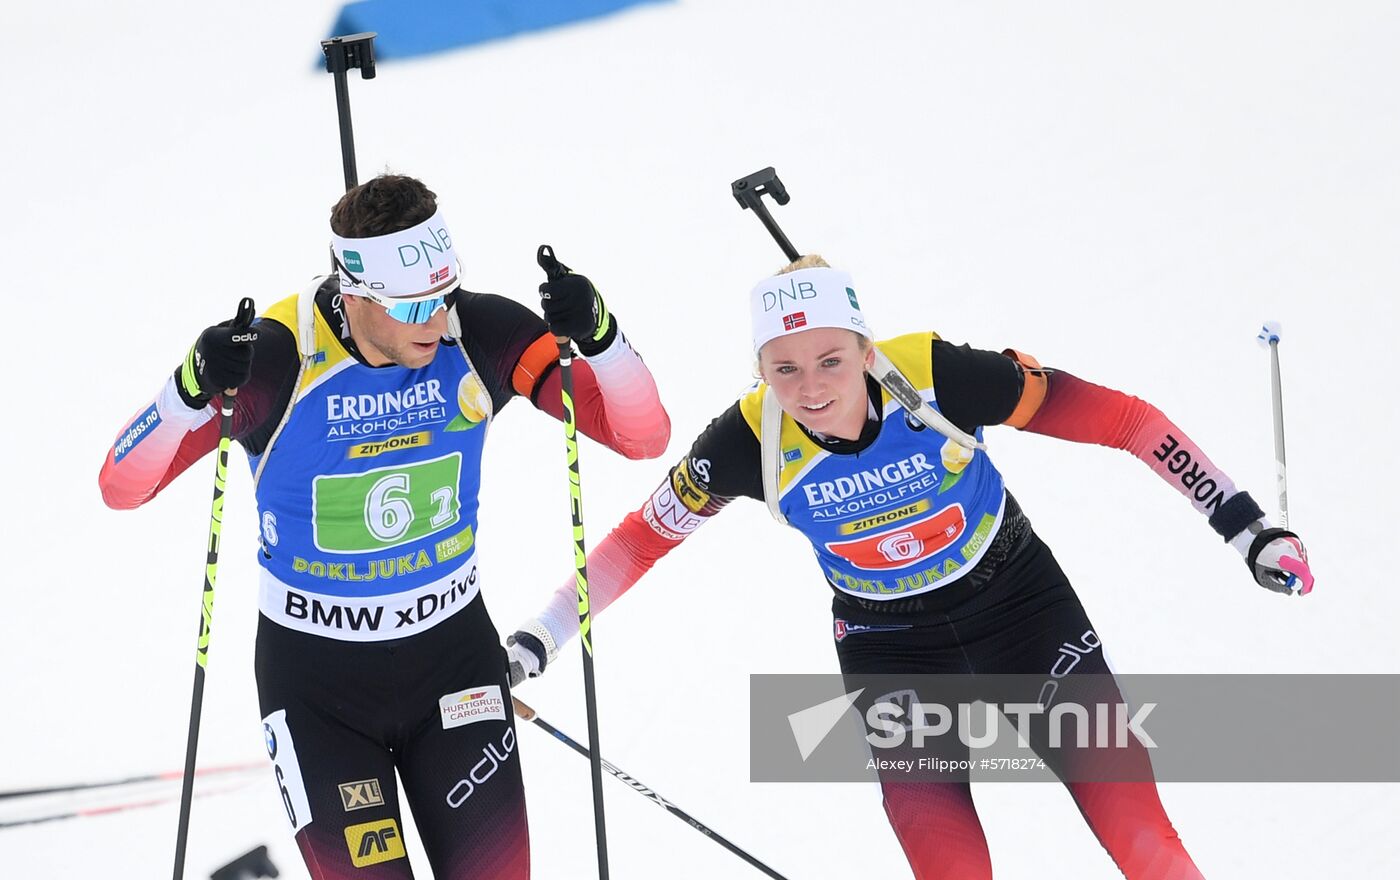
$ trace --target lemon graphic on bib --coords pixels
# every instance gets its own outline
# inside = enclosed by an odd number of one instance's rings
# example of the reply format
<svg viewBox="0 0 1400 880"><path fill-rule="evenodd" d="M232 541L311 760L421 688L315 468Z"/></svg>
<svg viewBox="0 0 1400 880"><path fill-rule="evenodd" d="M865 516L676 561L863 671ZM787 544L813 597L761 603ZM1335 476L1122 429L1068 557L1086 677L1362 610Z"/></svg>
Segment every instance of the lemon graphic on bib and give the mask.
<svg viewBox="0 0 1400 880"><path fill-rule="evenodd" d="M947 472L938 489L940 494L951 488L961 479L961 475L973 458L975 450L967 449L950 438L945 441L941 449L941 456L942 462Z"/></svg>
<svg viewBox="0 0 1400 880"><path fill-rule="evenodd" d="M972 460L975 450L968 449L949 437L941 448L941 457L945 468L950 472L960 474Z"/></svg>
<svg viewBox="0 0 1400 880"><path fill-rule="evenodd" d="M460 412L444 430L451 431L464 431L475 427L485 420L490 408L490 400L489 393L475 373L469 373L460 380L457 392L457 402Z"/></svg>

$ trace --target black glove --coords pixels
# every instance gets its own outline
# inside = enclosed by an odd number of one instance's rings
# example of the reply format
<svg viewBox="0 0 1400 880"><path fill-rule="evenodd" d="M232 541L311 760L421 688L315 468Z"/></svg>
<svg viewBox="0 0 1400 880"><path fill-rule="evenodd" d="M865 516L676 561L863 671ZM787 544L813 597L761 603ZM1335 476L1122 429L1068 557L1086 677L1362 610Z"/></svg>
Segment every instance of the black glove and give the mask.
<svg viewBox="0 0 1400 880"><path fill-rule="evenodd" d="M600 353L611 345L616 335L616 325L601 296L588 278L574 273L555 258L551 248L542 244L536 259L550 278L539 287L544 315L551 332L558 336L567 336L575 341L581 354L588 356Z"/></svg>
<svg viewBox="0 0 1400 880"><path fill-rule="evenodd" d="M215 395L244 384L250 379L254 349L253 343L258 337L258 331L250 329L254 314L253 300L245 297L240 303L237 316L233 319L205 329L192 346L184 362L175 372L176 386L184 403L194 409L202 409Z"/></svg>

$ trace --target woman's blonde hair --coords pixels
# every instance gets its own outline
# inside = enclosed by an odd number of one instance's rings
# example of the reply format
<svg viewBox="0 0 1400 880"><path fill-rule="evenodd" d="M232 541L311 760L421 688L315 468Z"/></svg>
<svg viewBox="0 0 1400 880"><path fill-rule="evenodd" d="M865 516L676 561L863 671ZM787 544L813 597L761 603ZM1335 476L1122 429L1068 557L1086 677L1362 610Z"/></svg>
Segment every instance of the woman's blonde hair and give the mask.
<svg viewBox="0 0 1400 880"><path fill-rule="evenodd" d="M780 269L776 274L780 275L811 268L831 268L829 264L819 255L803 255L797 260Z"/></svg>

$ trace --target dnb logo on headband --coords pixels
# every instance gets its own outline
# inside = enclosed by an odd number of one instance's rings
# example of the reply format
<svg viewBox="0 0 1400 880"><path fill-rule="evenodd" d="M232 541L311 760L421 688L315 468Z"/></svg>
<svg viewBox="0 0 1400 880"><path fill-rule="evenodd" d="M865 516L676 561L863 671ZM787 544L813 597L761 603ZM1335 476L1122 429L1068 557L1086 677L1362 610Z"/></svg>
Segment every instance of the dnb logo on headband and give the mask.
<svg viewBox="0 0 1400 880"><path fill-rule="evenodd" d="M750 292L750 315L752 320L754 351L758 351L769 341L788 333L822 328L849 329L868 338L873 338L861 314L851 278L847 273L827 267L813 267L780 274L759 282Z"/></svg>
<svg viewBox="0 0 1400 880"><path fill-rule="evenodd" d="M809 300L817 296L815 285L809 281L799 281L790 277L787 284L775 290L762 291L762 300L764 313L774 310L786 311L786 305L789 300L795 305L802 300Z"/></svg>
<svg viewBox="0 0 1400 880"><path fill-rule="evenodd" d="M400 244L397 249L401 265L405 268L413 267L424 261L429 268L434 268L433 253L439 254L439 264L452 247L450 235L445 226L439 225L435 227L429 222L425 230L432 240L427 240L420 237L416 243Z"/></svg>
<svg viewBox="0 0 1400 880"><path fill-rule="evenodd" d="M451 236L439 210L427 219L409 228L382 235L359 238L344 237L332 234L332 245L345 270L356 277L340 279L346 292L357 293L363 291L363 295L381 294L389 298L413 299L442 293L452 284L457 272L457 261Z"/></svg>

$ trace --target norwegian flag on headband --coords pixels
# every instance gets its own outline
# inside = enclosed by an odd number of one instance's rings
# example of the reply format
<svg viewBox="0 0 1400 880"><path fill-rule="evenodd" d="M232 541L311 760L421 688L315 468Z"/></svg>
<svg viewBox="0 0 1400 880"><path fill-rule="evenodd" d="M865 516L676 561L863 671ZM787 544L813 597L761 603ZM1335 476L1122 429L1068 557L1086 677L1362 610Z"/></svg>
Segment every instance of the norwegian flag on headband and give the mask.
<svg viewBox="0 0 1400 880"><path fill-rule="evenodd" d="M430 274L429 284L435 284L444 281L451 275L448 267L443 267Z"/></svg>
<svg viewBox="0 0 1400 880"><path fill-rule="evenodd" d="M800 311L783 317L783 324L785 332L794 330L801 327L806 326L807 322L805 312Z"/></svg>

